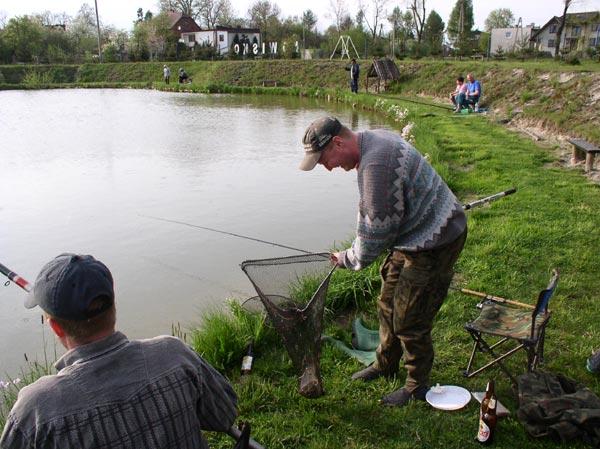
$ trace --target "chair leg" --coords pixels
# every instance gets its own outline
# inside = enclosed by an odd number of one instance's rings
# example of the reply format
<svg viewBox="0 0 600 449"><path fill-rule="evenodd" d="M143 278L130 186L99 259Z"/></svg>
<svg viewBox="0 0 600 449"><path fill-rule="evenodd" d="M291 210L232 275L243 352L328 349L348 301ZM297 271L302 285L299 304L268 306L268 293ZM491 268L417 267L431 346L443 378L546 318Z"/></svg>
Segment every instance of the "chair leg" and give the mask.
<svg viewBox="0 0 600 449"><path fill-rule="evenodd" d="M534 351L533 356L533 364L529 367L529 371L535 371L539 365L544 363L544 346L545 338L544 331L540 332L540 337L532 350Z"/></svg>
<svg viewBox="0 0 600 449"><path fill-rule="evenodd" d="M524 345L520 344L506 353L500 356L497 356L493 349L510 339L504 338L498 342L491 346L482 338L480 333L468 330L475 342L473 350L467 369L464 373L465 377L470 378L480 373L484 370L496 364L497 364L504 373L510 378L512 383L516 385L517 383L516 379L501 361L524 347ZM490 362L474 371L470 372L476 349L478 349L482 352L488 352L494 359Z"/></svg>

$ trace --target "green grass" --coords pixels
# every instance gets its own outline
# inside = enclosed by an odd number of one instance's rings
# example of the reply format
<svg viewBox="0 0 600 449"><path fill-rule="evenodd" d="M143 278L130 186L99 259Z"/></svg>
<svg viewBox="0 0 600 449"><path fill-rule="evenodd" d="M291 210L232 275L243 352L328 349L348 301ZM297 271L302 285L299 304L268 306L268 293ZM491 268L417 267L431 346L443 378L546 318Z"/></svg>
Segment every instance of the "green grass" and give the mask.
<svg viewBox="0 0 600 449"><path fill-rule="evenodd" d="M585 371L585 360L600 343L597 302L600 283L597 274L600 258L593 237L600 224L600 188L586 180L578 170L566 170L555 165L552 149L543 149L479 116L468 116L461 119L432 108L429 114L409 114L416 122L415 132L418 148L429 157L461 199L466 201L515 186L518 193L468 213L469 238L457 266L456 284L533 304L539 291L547 285L552 267L560 268L561 276L557 292L551 303L553 315L548 328L545 369L566 374L600 393L600 379ZM241 382L237 371L242 352L237 353L237 363L227 371L239 394L241 419L251 421L255 438L268 448L402 448L425 447L463 448L472 446L477 427L478 407L473 401L463 410L452 412L434 410L424 403L414 403L403 409L387 409L378 404L379 397L403 385L403 375L394 381L379 380L371 384L351 382L350 375L361 366L330 346L324 345L321 365L326 395L312 401L297 394L297 376L281 345L258 348L252 378ZM487 375L468 380L462 377L472 340L463 328L465 322L475 317L477 300L451 291L436 320L433 336L437 353L431 380L444 384L462 385L472 390L484 390ZM358 305L374 320L374 295L379 288L376 265L365 272L353 273L340 270L332 280L327 303L351 304L354 300L338 297L365 298ZM496 448L533 448L558 446L549 440L531 440L515 416L517 404L506 376L496 368L488 374L496 379L499 398L514 414L500 421ZM328 318L327 333L350 342L349 324L340 325L335 311ZM519 356L508 364L517 372L523 372L525 357ZM229 440L214 435L210 441L217 447L228 447Z"/></svg>
<svg viewBox="0 0 600 449"><path fill-rule="evenodd" d="M553 148L541 148L479 115L456 116L437 108L369 95L351 95L345 90L294 87L268 88L214 84L212 88L239 93L269 93L320 96L361 109L375 110L393 119L401 109L408 108L408 116L397 123L399 127L413 120L417 148L425 154L463 202L515 186L519 192L488 206L468 212L469 238L457 266L457 285L531 303L548 281L552 267L560 268L561 278L552 305L553 314L547 333L545 369L566 374L600 393L600 378L585 371L585 360L600 343L598 299L600 284L597 269L600 264L596 235L600 225L600 187L587 181L580 169L566 170L557 165ZM297 375L277 336L261 317L249 316L234 303L230 315L217 312L205 315L203 326L192 333L192 344L208 361L224 371L232 381L240 399L240 419L252 422L253 436L267 448L461 448L474 446L478 409L474 402L461 411L444 412L431 409L426 403L414 403L403 409L387 409L378 404L379 397L403 385L403 374L393 381L382 379L370 384L354 383L348 378L360 365L326 344L323 348L321 367L327 395L310 401L297 394ZM488 377L465 380L461 374L466 365L471 339L463 329L464 323L476 316L476 300L451 291L437 317L433 334L436 356L431 381L482 391ZM349 319L340 319L340 314L365 313L372 324L375 320L375 299L380 286L377 263L362 272L335 271L327 298L327 333L350 342ZM514 415L517 404L505 376L498 369L489 373L496 379L499 399L513 411L512 417L501 420L495 448L552 448L558 446L549 440L530 440ZM253 375L240 379L239 365L248 340L255 340L255 362ZM211 445L218 448L232 447L229 437L210 434ZM585 79L565 82L550 78L546 84L554 89L571 82L585 84ZM560 110L555 117L538 109L541 119L559 122ZM516 371L524 370L523 356L509 363ZM529 91L538 78L533 74L523 86ZM199 83L185 88L204 89ZM144 81L131 86L144 87Z"/></svg>

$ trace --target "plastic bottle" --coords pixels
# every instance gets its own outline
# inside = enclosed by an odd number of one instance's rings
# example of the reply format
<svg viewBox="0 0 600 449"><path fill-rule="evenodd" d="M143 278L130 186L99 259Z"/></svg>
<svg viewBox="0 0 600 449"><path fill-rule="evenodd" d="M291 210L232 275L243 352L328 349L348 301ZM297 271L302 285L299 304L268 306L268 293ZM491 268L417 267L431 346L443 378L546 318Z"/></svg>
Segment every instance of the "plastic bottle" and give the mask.
<svg viewBox="0 0 600 449"><path fill-rule="evenodd" d="M493 441L495 433L497 421L497 415L496 411L497 405L497 401L494 390L494 382L490 380L486 389L486 395L483 399L481 405L478 431L476 441L483 445L490 445Z"/></svg>
<svg viewBox="0 0 600 449"><path fill-rule="evenodd" d="M247 375L251 373L254 359L253 346L253 342L251 341L246 348L246 352L242 360L241 371L241 375Z"/></svg>

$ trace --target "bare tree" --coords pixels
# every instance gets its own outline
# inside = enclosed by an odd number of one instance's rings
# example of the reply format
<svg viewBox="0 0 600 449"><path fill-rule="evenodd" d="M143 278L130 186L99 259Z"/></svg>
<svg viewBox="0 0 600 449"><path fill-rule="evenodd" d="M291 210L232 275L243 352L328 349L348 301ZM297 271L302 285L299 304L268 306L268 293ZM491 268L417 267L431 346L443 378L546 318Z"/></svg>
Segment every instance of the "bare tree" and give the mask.
<svg viewBox="0 0 600 449"><path fill-rule="evenodd" d="M574 1L572 0L564 0L564 6L563 13L560 19L559 24L557 31L555 46L555 59L559 60L560 56L559 52L560 50L560 46L562 34L566 21L566 17L568 9Z"/></svg>
<svg viewBox="0 0 600 449"><path fill-rule="evenodd" d="M418 44L420 44L422 39L425 25L426 17L426 0L408 0L408 7L412 13L415 30Z"/></svg>
<svg viewBox="0 0 600 449"><path fill-rule="evenodd" d="M198 0L197 4L199 16L203 25L209 29L213 29L217 25L222 25L232 17L232 6L229 0Z"/></svg>
<svg viewBox="0 0 600 449"><path fill-rule="evenodd" d="M386 18L386 10L385 8L388 0L372 0L368 3L365 3L365 0L358 0L358 9L364 13L364 20L370 32L373 40L379 35L381 35L382 30L382 26L381 22Z"/></svg>
<svg viewBox="0 0 600 449"><path fill-rule="evenodd" d="M198 10L195 4L197 0L159 0L159 7L161 11L173 11L182 13L184 15L191 17L195 19L198 17Z"/></svg>
<svg viewBox="0 0 600 449"><path fill-rule="evenodd" d="M335 21L335 25L339 33L341 31L343 22L345 18L348 14L347 8L345 0L329 0L329 8L332 15Z"/></svg>

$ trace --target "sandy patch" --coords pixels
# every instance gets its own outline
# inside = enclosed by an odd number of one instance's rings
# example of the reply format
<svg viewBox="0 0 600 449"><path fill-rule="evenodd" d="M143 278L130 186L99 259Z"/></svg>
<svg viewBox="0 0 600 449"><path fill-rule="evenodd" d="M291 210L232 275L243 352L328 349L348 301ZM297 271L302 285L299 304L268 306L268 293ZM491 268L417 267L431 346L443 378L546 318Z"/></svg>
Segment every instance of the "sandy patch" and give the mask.
<svg viewBox="0 0 600 449"><path fill-rule="evenodd" d="M565 83L573 79L576 75L575 73L570 73L562 72L564 73L560 73L559 80L560 83Z"/></svg>
<svg viewBox="0 0 600 449"><path fill-rule="evenodd" d="M595 164L596 169L586 174L583 171L585 164L585 160L579 161L573 164L572 157L572 146L566 140L572 136L562 134L544 127L542 122L522 119L514 119L506 127L527 136L538 143L538 145L548 150L555 156L557 160L547 165L550 167L559 167L567 169L574 169L579 171L585 176L593 182L600 183L600 162L596 161Z"/></svg>

